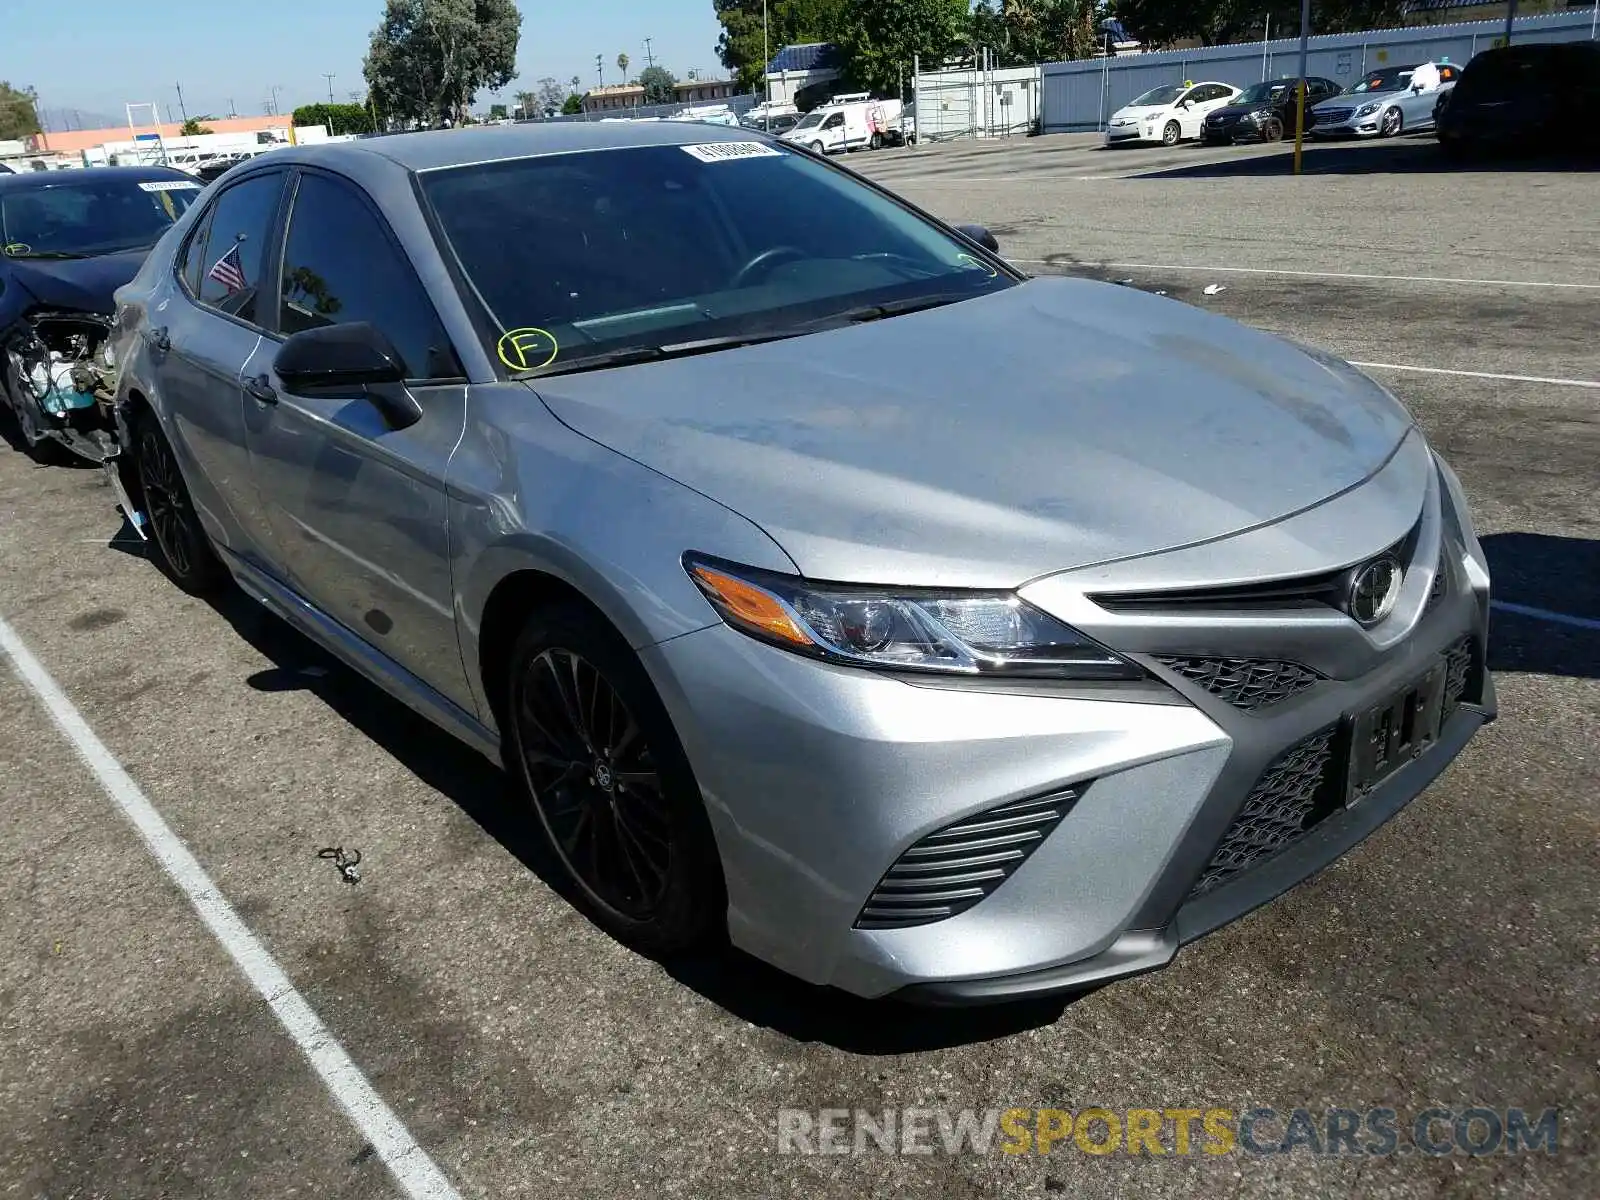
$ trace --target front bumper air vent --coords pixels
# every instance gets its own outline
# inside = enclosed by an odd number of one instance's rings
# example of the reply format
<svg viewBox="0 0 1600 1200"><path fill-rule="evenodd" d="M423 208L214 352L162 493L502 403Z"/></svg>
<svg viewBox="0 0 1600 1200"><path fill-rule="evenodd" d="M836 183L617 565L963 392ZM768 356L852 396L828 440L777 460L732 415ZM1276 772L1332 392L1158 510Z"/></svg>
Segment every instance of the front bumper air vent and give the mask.
<svg viewBox="0 0 1600 1200"><path fill-rule="evenodd" d="M859 929L895 929L934 923L962 913L988 896L1030 856L1080 798L1086 784L994 808L928 834L905 851L888 870L867 901L854 926Z"/></svg>
<svg viewBox="0 0 1600 1200"><path fill-rule="evenodd" d="M1237 708L1249 713L1281 702L1311 687L1323 678L1319 673L1295 663L1277 660L1229 657L1197 657L1160 655L1155 657L1163 666Z"/></svg>

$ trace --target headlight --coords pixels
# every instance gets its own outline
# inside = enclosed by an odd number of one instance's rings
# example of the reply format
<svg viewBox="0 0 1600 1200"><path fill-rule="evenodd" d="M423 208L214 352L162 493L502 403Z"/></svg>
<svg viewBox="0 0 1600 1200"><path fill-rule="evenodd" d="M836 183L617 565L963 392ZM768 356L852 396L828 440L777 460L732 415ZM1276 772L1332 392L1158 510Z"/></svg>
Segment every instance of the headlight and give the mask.
<svg viewBox="0 0 1600 1200"><path fill-rule="evenodd" d="M1368 116L1374 113L1379 109L1380 105L1376 103L1370 103L1361 106L1356 111L1354 115L1358 118Z"/></svg>
<svg viewBox="0 0 1600 1200"><path fill-rule="evenodd" d="M855 666L964 675L1097 680L1133 680L1145 677L1141 669L1010 593L921 591L812 584L802 580L690 555L685 557L686 570L726 623L745 634L798 653Z"/></svg>

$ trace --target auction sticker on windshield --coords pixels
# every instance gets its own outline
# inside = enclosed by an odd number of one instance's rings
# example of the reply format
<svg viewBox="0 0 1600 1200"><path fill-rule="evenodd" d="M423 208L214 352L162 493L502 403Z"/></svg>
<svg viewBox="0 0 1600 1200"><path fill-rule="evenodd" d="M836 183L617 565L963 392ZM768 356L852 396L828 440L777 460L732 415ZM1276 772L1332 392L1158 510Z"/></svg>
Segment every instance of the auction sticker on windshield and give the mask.
<svg viewBox="0 0 1600 1200"><path fill-rule="evenodd" d="M147 192L158 192L193 189L200 190L201 185L197 182L185 180L174 181L163 180L159 181L145 181L138 184L139 188Z"/></svg>
<svg viewBox="0 0 1600 1200"><path fill-rule="evenodd" d="M680 148L702 162L715 162L758 157L782 157L783 152L759 142L717 142L703 144L685 145Z"/></svg>

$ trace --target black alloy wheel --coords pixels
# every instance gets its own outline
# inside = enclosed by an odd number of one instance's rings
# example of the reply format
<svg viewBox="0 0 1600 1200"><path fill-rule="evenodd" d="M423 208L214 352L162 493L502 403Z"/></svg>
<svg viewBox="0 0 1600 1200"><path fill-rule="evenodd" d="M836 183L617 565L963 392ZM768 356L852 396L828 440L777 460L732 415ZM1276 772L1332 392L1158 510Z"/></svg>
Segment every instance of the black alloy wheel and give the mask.
<svg viewBox="0 0 1600 1200"><path fill-rule="evenodd" d="M165 573L183 590L197 596L212 590L221 582L224 573L200 522L172 450L155 419L145 416L136 424L136 463L143 510Z"/></svg>
<svg viewBox="0 0 1600 1200"><path fill-rule="evenodd" d="M513 653L506 705L507 762L519 773L549 847L577 892L576 900L603 929L647 953L669 953L698 943L726 925L726 902L714 839L688 763L662 704L628 644L593 613L560 609L529 622Z"/></svg>

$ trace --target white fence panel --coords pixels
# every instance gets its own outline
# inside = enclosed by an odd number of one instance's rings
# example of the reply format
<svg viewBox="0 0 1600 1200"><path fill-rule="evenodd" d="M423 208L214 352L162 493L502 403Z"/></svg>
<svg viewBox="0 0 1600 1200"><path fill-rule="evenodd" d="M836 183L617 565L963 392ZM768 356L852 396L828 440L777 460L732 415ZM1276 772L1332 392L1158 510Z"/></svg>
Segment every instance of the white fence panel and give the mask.
<svg viewBox="0 0 1600 1200"><path fill-rule="evenodd" d="M1032 132L1041 112L1040 67L1031 66L998 70L957 70L919 74L914 81L917 130L919 141L941 141L959 138L1019 136Z"/></svg>

